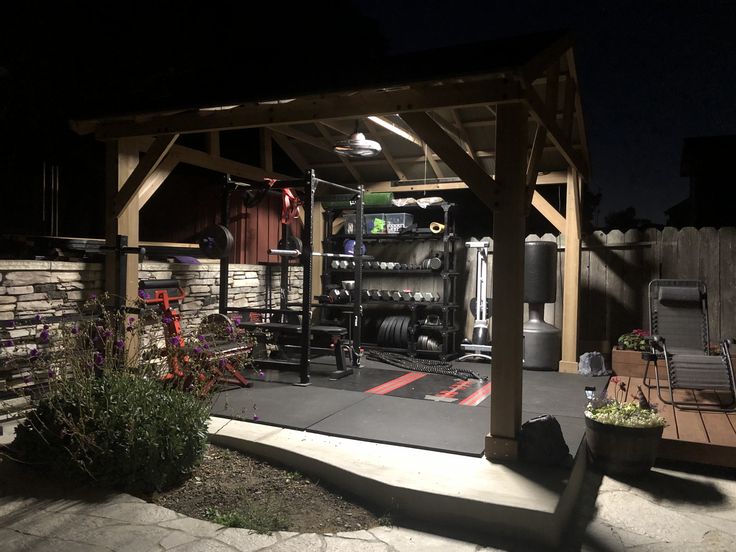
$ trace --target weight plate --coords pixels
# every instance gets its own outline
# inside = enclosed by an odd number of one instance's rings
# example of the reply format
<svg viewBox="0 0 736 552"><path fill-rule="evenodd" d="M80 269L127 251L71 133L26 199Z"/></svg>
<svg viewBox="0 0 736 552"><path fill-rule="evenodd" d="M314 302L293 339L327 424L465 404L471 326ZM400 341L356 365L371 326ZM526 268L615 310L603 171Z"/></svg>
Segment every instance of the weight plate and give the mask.
<svg viewBox="0 0 736 552"><path fill-rule="evenodd" d="M398 322L398 316L392 316L391 321L388 328L386 336L388 347L395 347L394 340L394 333L396 326Z"/></svg>
<svg viewBox="0 0 736 552"><path fill-rule="evenodd" d="M200 250L206 255L211 258L223 258L228 256L234 246L234 238L226 226L222 225L213 225L206 229L202 234L198 242Z"/></svg>
<svg viewBox="0 0 736 552"><path fill-rule="evenodd" d="M394 336L395 346L399 348L403 348L403 342L402 338L404 325L405 325L405 321L406 317L404 316L399 316L396 327L394 332Z"/></svg>
<svg viewBox="0 0 736 552"><path fill-rule="evenodd" d="M378 333L377 338L377 343L380 345L385 342L385 336L388 325L389 319L391 317L385 317L381 322Z"/></svg>
<svg viewBox="0 0 736 552"><path fill-rule="evenodd" d="M403 316L403 323L401 327L400 336L400 343L402 348L408 348L408 330L411 319L407 316Z"/></svg>

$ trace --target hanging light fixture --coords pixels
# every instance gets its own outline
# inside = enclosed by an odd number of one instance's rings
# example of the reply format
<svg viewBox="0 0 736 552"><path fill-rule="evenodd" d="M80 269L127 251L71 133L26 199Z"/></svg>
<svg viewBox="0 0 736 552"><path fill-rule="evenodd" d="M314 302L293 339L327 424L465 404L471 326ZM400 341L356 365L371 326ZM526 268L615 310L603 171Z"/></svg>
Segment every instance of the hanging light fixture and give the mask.
<svg viewBox="0 0 736 552"><path fill-rule="evenodd" d="M333 147L333 151L340 156L351 158L365 158L377 156L381 151L381 145L375 141L366 139L365 135L359 131L357 122L356 120L355 131L347 139L339 140Z"/></svg>

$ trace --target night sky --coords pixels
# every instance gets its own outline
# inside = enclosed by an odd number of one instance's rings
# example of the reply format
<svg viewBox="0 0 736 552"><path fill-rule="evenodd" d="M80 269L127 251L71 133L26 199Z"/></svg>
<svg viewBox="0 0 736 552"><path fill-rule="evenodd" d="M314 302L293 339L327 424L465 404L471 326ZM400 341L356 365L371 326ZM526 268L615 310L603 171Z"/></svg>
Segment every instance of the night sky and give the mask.
<svg viewBox="0 0 736 552"><path fill-rule="evenodd" d="M389 51L401 52L556 29L572 31L592 165L591 191L603 193L597 222L603 225L606 213L634 206L638 217L664 224L664 210L687 196L687 179L680 177L680 155L684 137L736 134L736 3L732 0L694 0L524 1L457 0L450 2L413 0L398 2L375 1L358 3L360 11L378 20L387 39Z"/></svg>
<svg viewBox="0 0 736 552"><path fill-rule="evenodd" d="M206 67L210 85L228 88L238 76L258 77L259 69L291 66L330 63L337 67L354 66L362 57L421 50L549 30L568 30L573 33L592 167L591 191L602 193L601 207L595 222L603 226L606 214L634 205L638 217L664 224L664 210L687 196L687 179L680 177L680 156L684 137L736 134L736 0L666 1L608 1L456 0L444 2L430 0L317 2L290 7L266 4L266 13L246 2L129 1L112 10L106 2L55 3L27 2L4 9L0 24L0 169L12 169L1 174L6 212L12 215L19 209L8 209L13 202L22 207L37 203L18 182L18 174L39 174L41 161L64 163L64 156L78 160L100 149L73 136L66 125L69 118L106 97L108 106L119 106L137 93L171 97L188 89L174 84ZM0 231L33 231L8 217L0 225ZM99 178L99 171L90 171L79 178Z"/></svg>

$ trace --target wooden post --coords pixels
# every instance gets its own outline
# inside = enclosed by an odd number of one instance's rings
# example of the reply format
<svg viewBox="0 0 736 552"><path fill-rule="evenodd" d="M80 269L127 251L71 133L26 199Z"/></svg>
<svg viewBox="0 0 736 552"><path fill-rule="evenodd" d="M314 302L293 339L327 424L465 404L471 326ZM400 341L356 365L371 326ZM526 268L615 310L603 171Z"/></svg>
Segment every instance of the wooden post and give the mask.
<svg viewBox="0 0 736 552"><path fill-rule="evenodd" d="M106 246L115 247L117 235L127 236L127 245L132 247L139 246L139 202L137 194L134 194L127 206L117 217L115 213L115 199L117 194L138 164L139 154L134 142L130 138L107 142L106 159ZM137 296L138 278L138 254L125 254L126 270L126 281L121 285L118 277L120 268L119 263L120 256L117 252L111 251L107 253L105 276L105 290L114 295L122 294L122 299L129 301L135 300Z"/></svg>
<svg viewBox="0 0 736 552"><path fill-rule="evenodd" d="M566 203L565 259L563 281L563 310L562 333L562 358L559 364L559 372L576 373L578 368L577 344L578 332L578 308L579 296L581 228L580 221L580 195L579 191L580 181L579 174L573 169L568 169Z"/></svg>
<svg viewBox="0 0 736 552"><path fill-rule="evenodd" d="M524 104L515 103L498 105L496 180L500 188L498 209L494 210L493 233L494 246L493 273L494 322L493 327L493 369L491 375L493 394L490 412L490 433L485 440L485 455L488 460L495 461L516 460L518 453L517 435L521 424L523 340L523 301L526 175L527 129L527 109Z"/></svg>

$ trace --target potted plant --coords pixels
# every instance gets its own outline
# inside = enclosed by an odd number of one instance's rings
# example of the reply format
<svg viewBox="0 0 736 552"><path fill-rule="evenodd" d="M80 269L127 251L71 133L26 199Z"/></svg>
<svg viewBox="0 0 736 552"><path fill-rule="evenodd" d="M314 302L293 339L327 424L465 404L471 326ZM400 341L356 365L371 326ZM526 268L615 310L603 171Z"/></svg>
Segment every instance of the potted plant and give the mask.
<svg viewBox="0 0 736 552"><path fill-rule="evenodd" d="M642 353L650 352L649 332L642 329L633 329L633 330L620 336L612 352L612 370L615 375L624 376L629 376L643 378L646 366L646 361L642 357Z"/></svg>
<svg viewBox="0 0 736 552"><path fill-rule="evenodd" d="M626 402L627 389L626 384L614 376L611 381L616 385L615 398L591 398L585 412L586 434L586 443L589 459L595 467L608 474L631 475L646 473L653 465L666 421L647 400L640 387L636 396L632 401Z"/></svg>

